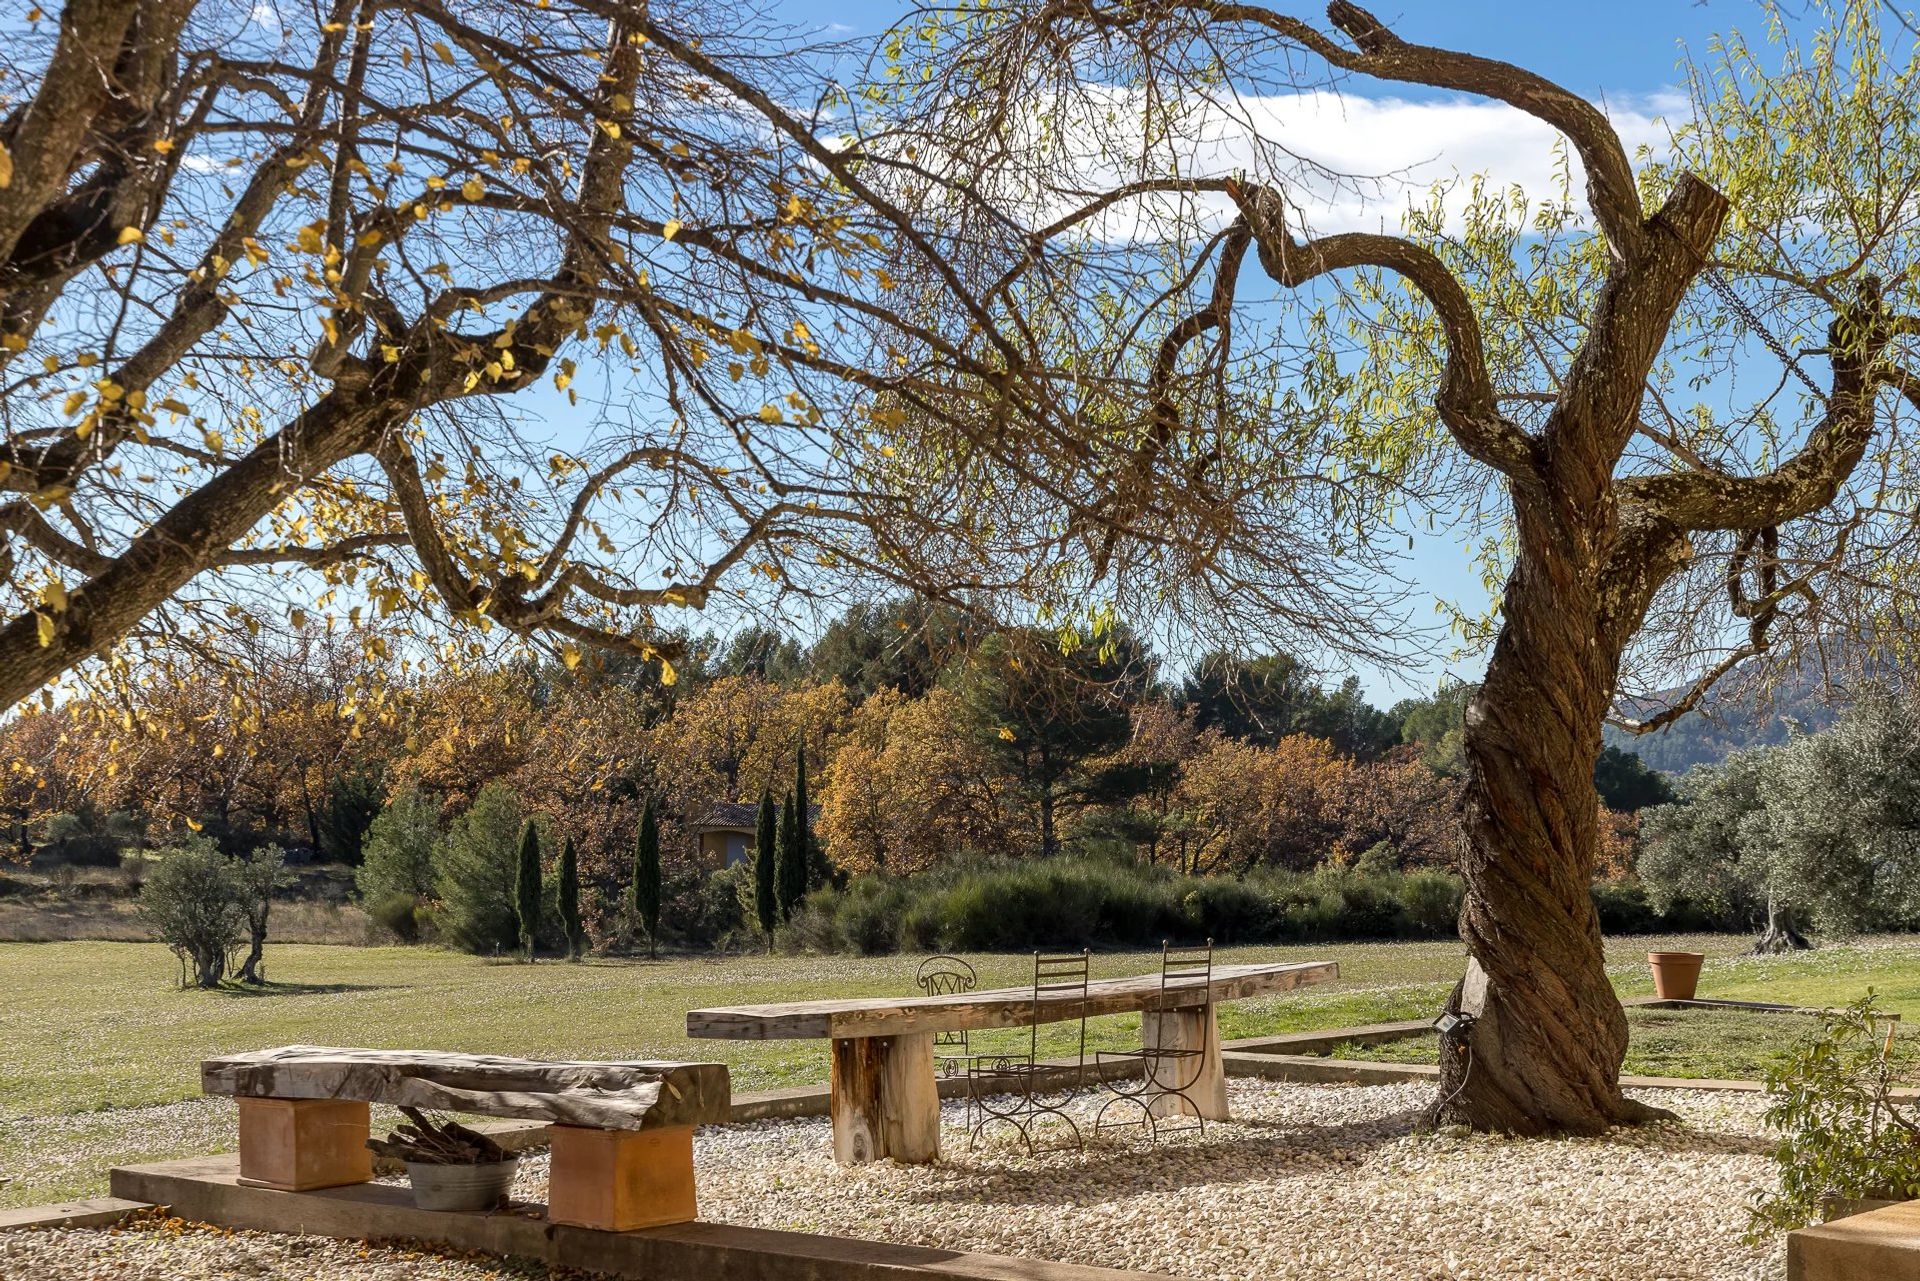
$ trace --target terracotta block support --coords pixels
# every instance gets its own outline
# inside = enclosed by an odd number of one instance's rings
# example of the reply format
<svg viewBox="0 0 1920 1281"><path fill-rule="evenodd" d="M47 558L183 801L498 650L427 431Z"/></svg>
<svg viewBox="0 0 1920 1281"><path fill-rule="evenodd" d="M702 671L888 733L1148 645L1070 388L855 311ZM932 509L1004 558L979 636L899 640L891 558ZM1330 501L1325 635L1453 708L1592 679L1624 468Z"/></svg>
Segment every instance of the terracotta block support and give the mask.
<svg viewBox="0 0 1920 1281"><path fill-rule="evenodd" d="M368 1182L373 1176L372 1152L366 1147L370 1128L370 1104L364 1101L240 1097L239 1112L240 1179L243 1183L288 1191L303 1191Z"/></svg>
<svg viewBox="0 0 1920 1281"><path fill-rule="evenodd" d="M679 1126L637 1131L605 1130L555 1124L550 1128L551 1148L548 1218L551 1222L611 1231L626 1231L692 1221L697 1217L693 1155L693 1127Z"/></svg>

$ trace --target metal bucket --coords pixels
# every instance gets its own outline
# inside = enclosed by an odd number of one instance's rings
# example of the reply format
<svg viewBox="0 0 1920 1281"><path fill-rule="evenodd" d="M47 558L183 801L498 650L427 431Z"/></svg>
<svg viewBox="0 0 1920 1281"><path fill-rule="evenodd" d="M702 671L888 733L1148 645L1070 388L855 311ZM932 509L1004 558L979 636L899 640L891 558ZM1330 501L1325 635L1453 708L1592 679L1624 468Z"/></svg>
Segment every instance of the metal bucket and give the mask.
<svg viewBox="0 0 1920 1281"><path fill-rule="evenodd" d="M406 1163L415 1205L422 1210L453 1211L491 1210L506 1204L518 1164L518 1156L504 1161L466 1165Z"/></svg>

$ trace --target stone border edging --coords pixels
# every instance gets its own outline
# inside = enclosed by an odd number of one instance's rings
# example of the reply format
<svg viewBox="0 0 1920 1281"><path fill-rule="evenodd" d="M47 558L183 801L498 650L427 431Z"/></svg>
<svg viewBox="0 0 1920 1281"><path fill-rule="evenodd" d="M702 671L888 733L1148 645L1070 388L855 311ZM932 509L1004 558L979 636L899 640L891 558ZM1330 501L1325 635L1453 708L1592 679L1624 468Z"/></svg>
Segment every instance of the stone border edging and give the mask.
<svg viewBox="0 0 1920 1281"><path fill-rule="evenodd" d="M42 1205L0 1210L0 1231L72 1228L100 1228L114 1226L136 1213L155 1207L149 1202L106 1196Z"/></svg>

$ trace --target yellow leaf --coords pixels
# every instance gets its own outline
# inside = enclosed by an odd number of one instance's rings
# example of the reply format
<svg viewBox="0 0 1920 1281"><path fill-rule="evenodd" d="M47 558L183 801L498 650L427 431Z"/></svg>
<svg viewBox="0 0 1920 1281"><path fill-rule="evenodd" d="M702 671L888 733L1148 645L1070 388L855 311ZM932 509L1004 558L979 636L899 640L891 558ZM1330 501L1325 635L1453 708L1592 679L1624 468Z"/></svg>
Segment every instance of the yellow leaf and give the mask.
<svg viewBox="0 0 1920 1281"><path fill-rule="evenodd" d="M68 604L68 593L63 583L55 578L41 592L42 601L56 613L64 611Z"/></svg>
<svg viewBox="0 0 1920 1281"><path fill-rule="evenodd" d="M468 201L479 201L484 197L486 189L484 183L477 177L468 178L462 185L461 193Z"/></svg>
<svg viewBox="0 0 1920 1281"><path fill-rule="evenodd" d="M581 659L580 650L574 645L570 643L563 647L561 657L566 668L571 671L577 668Z"/></svg>
<svg viewBox="0 0 1920 1281"><path fill-rule="evenodd" d="M0 347L8 351L17 352L25 349L28 344L27 337L23 333L13 332L0 337Z"/></svg>
<svg viewBox="0 0 1920 1281"><path fill-rule="evenodd" d="M676 218L669 221L662 227L662 235L664 239L671 241L683 225L682 221Z"/></svg>
<svg viewBox="0 0 1920 1281"><path fill-rule="evenodd" d="M1016 737L1015 733L1009 728L1003 727L998 730L999 737L1007 742L1015 741Z"/></svg>
<svg viewBox="0 0 1920 1281"><path fill-rule="evenodd" d="M432 51L445 63L452 64L454 59L448 45L443 42L436 41L431 44Z"/></svg>
<svg viewBox="0 0 1920 1281"><path fill-rule="evenodd" d="M0 145L0 190L11 185L13 174L13 165L10 153L4 145Z"/></svg>
<svg viewBox="0 0 1920 1281"><path fill-rule="evenodd" d="M37 624L38 642L41 647L50 647L56 635L56 624L51 616L35 611Z"/></svg>
<svg viewBox="0 0 1920 1281"><path fill-rule="evenodd" d="M660 658L661 672L661 683L666 686L673 686L677 681L677 673L673 666L664 658Z"/></svg>
<svg viewBox="0 0 1920 1281"><path fill-rule="evenodd" d="M185 819L187 826L193 831L198 832L203 829L203 825L199 822L189 817Z"/></svg>
<svg viewBox="0 0 1920 1281"><path fill-rule="evenodd" d="M117 242L120 246L139 242L144 239L144 234L139 228L132 226L126 226L118 233Z"/></svg>

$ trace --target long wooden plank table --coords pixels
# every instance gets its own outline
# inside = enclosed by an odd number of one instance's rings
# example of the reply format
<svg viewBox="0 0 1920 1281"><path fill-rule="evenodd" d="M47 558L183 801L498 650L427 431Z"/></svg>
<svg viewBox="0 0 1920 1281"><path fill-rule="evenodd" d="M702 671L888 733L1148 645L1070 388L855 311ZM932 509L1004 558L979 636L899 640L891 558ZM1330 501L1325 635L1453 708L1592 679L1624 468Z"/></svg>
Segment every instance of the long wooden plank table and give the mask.
<svg viewBox="0 0 1920 1281"><path fill-rule="evenodd" d="M933 1041L936 1033L1004 1028L1078 1019L1082 1005L1079 995L1047 994L1036 1011L1030 985L933 996L826 1000L692 1010L686 1018L689 1037L738 1040L827 1039L832 1042L831 1107L836 1157L846 1165L887 1158L914 1163L933 1162L939 1155L939 1108ZM1087 1017L1141 1012L1145 1046L1204 1050L1202 1077L1190 1094L1207 1119L1227 1120L1226 1092L1215 1009L1216 1004L1338 979L1337 962L1309 962L1216 966L1204 997L1197 985L1163 995L1159 973L1091 981L1084 1002Z"/></svg>

